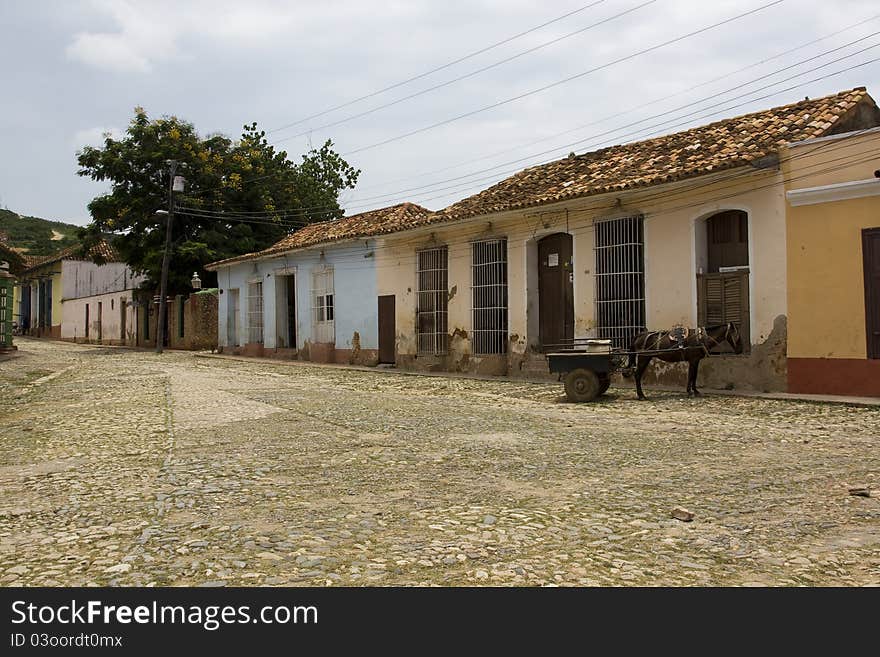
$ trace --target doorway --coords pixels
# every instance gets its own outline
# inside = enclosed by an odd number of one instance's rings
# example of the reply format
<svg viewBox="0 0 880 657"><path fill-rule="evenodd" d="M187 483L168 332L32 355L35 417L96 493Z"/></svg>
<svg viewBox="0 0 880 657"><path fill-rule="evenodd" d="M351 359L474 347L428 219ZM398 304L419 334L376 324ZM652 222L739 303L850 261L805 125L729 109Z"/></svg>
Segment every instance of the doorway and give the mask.
<svg viewBox="0 0 880 657"><path fill-rule="evenodd" d="M127 301L125 297L121 297L119 306L120 316L120 339L124 345L126 343L126 339Z"/></svg>
<svg viewBox="0 0 880 657"><path fill-rule="evenodd" d="M573 266L572 259L573 247L572 236L567 233L558 233L542 238L538 243L539 330L540 343L545 351L571 344L574 338L574 321Z"/></svg>
<svg viewBox="0 0 880 657"><path fill-rule="evenodd" d="M297 345L296 326L296 282L295 275L278 275L276 279L276 305L277 311L276 324L277 347L295 349Z"/></svg>
<svg viewBox="0 0 880 657"><path fill-rule="evenodd" d="M235 347L240 345L239 334L240 315L239 310L240 306L239 289L228 289L227 310L227 342L229 347Z"/></svg>
<svg viewBox="0 0 880 657"><path fill-rule="evenodd" d="M395 313L396 304L394 295L378 296L378 325L379 347L379 363L395 363L396 359L395 350L395 338L396 330Z"/></svg>

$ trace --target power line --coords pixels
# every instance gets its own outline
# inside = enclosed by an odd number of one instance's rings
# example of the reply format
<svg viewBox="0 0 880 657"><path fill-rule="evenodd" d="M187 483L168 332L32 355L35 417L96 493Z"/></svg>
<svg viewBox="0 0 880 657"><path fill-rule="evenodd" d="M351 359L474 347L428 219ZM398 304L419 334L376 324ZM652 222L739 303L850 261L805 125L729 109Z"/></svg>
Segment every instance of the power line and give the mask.
<svg viewBox="0 0 880 657"><path fill-rule="evenodd" d="M698 120L725 113L733 109L736 109L748 105L757 101L772 97L816 82L848 72L857 68L865 66L880 61L880 57L822 76L791 86L757 98L752 98L745 102L722 108L721 110L710 112L670 126L668 125L663 130L680 127L690 124L694 120ZM445 188L441 188L433 191L440 191L440 189L451 190L464 186L464 189L475 187L475 183L493 179L497 179L499 175L516 174L514 173L559 160L559 154L547 160L531 164L524 169L522 165L493 174ZM449 182L465 178L469 178L480 173L491 171L503 166L505 166L530 159L536 155L543 155L554 151L558 149L552 149L538 153L494 166L481 171L478 171L422 187L433 187L444 182ZM636 131L621 136L630 136L668 124L670 121L676 121L686 116L691 116L698 112L693 112L688 114L682 115ZM823 67L817 67L791 78L752 91L730 99L723 102L728 102L760 91L815 70ZM590 144L590 148L615 141L621 137L619 136ZM557 148L561 149L576 146L587 140L585 139L578 142L574 142ZM635 122L608 132L597 135L608 134L630 126L636 125L640 122ZM712 107L717 107L718 104L697 111L702 112ZM870 48L876 47L880 44L876 44ZM650 118L655 118L661 114Z"/></svg>
<svg viewBox="0 0 880 657"><path fill-rule="evenodd" d="M278 144L282 142L309 134L313 132L337 126L375 113L382 110L472 77L539 50L585 32L591 29L609 22L656 2L658 0L648 0L641 4L577 30L543 43L511 56L457 77L364 111L290 136L275 140L272 144Z"/></svg>
<svg viewBox="0 0 880 657"><path fill-rule="evenodd" d="M619 132L626 128L639 125L645 121L665 116L692 107L696 103L703 103L760 81L868 39L880 33L874 33L811 57L704 98L577 141L459 176L433 183L357 200L362 203L354 205L348 204L349 209L368 206L363 202L391 197L407 192L421 190L446 191L462 188L466 189L475 187L478 182L495 178L505 173L514 173L522 170L522 164L515 168L479 178L474 178L477 174L493 171L506 166L529 160L537 156L551 153L559 149L582 145L589 139ZM717 111L705 113L707 110L779 85L876 47L879 43L783 79L703 108L609 139L589 144L593 147L612 141L646 132L664 126L666 130L691 123L680 119L703 113L699 118L707 118L793 89L841 74L876 61L872 60L816 78L758 98L752 98L745 102L725 107ZM299 217L305 212L313 209L336 211L332 206L304 206L290 210L292 214ZM248 211L252 215L276 216L286 210ZM442 184L460 180L467 180L447 187L436 187ZM234 214L234 211L225 210L224 214ZM555 161L559 156L555 156L548 161ZM680 123L669 126L674 120ZM537 166L543 163L534 163L530 166ZM429 199L440 198L446 194ZM256 179L250 179L244 182L250 182Z"/></svg>
<svg viewBox="0 0 880 657"><path fill-rule="evenodd" d="M513 147L439 168L391 180L360 188L361 191L382 187L395 183L422 178L515 151L565 135L645 108L685 94L697 89L733 76L764 64L860 26L880 18L880 13L869 18L864 19L841 29L804 43L751 64L662 97L654 99L636 107L632 107L584 124L528 142L519 144Z"/></svg>
<svg viewBox="0 0 880 657"><path fill-rule="evenodd" d="M327 109L277 128L267 131L266 135L281 131L346 107L426 77L513 41L545 27L586 10L604 2L606 0L598 0L507 38L458 58L452 61L417 75L365 95Z"/></svg>
<svg viewBox="0 0 880 657"><path fill-rule="evenodd" d="M651 189L631 190L640 195L637 200L638 205L658 204L684 196L689 196L699 189L713 187L712 193L739 187L746 178L767 173L767 170L741 170L737 169L727 174L707 181L698 179L683 182L687 185L678 189L660 191L643 195ZM818 151L833 152L851 147L849 143L831 141L822 143L803 153L788 156L779 160L779 165L815 156ZM853 155L871 155L867 160L852 160L853 153L834 159L821 161L814 164L802 166L801 172L847 159L850 165L872 159L874 155L880 154L880 148L875 150L861 151ZM772 183L768 185L750 188L734 195L767 188L779 184L816 175L825 171L834 170L840 167L832 167L822 171L805 173L796 177ZM617 207L615 203L606 205L569 208L575 211L610 209ZM699 199L691 205L673 209L663 209L664 212L695 206L704 205L714 199ZM258 220L244 220L236 218L233 220L245 223L266 223ZM855 131L852 136L856 136L871 129ZM398 244L405 246L411 243L407 240L402 240ZM413 243L419 242L422 238L413 238ZM207 217L219 221L223 217ZM452 220L452 222L465 221L474 217L461 220ZM719 184L733 182L718 188ZM377 237L368 235L363 238ZM730 196L723 196L718 198L727 198Z"/></svg>
<svg viewBox="0 0 880 657"><path fill-rule="evenodd" d="M789 66L719 93L670 110L653 115L583 139L489 167L451 178L378 196L355 199L359 201L370 201L394 197L400 194L421 190L440 191L450 191L456 189L467 189L479 186L489 180L496 180L500 176L517 173L526 169L556 161L560 158L559 151L582 145L588 140L619 132L627 128L639 125L645 121L661 117L691 107L696 103L702 103L776 74L793 66ZM710 112L706 111L784 83L879 46L879 43L789 77L700 109L687 113L620 135L600 141L592 142L585 146L591 149L662 127L667 130L684 126L698 120L725 113L764 99L820 81L877 62L876 58L758 97ZM537 156L546 155L554 152L553 157L540 162L533 162L527 166L521 163L531 160ZM491 172L514 164L518 166L477 178L478 174ZM445 187L436 187L445 183L454 182L459 180L465 181ZM425 200L441 198L446 194ZM692 117L685 121L680 120L687 117ZM813 57L795 65L800 65ZM646 135L642 139L651 138Z"/></svg>
<svg viewBox="0 0 880 657"><path fill-rule="evenodd" d="M355 149L343 154L347 156L368 150L413 136L433 129L522 99L581 78L598 71L659 49L754 14L786 1L784 0L774 0L769 3L708 26L685 34L606 63L546 85L450 118L365 146Z"/></svg>

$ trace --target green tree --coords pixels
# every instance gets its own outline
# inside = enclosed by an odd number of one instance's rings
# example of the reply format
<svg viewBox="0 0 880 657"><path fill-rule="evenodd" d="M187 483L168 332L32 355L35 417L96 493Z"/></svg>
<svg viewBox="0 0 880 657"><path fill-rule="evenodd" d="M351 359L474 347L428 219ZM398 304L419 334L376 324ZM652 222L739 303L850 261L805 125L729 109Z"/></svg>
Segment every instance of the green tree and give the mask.
<svg viewBox="0 0 880 657"><path fill-rule="evenodd" d="M234 141L223 135L199 136L193 124L172 116L151 120L143 109L138 107L122 139L105 136L103 147L84 147L78 154L78 175L112 183L110 192L94 199L89 205L92 221L79 235L86 245L109 234L124 261L136 270L146 274L148 287L158 286L165 238L165 217L156 215L157 210L166 209L170 159L180 163L178 173L186 178L186 192L175 195L172 266L169 277L169 291L188 291L191 273L198 270L208 286L216 283L215 275L200 269L206 263L266 248L302 225L341 217L343 212L337 201L340 191L354 188L360 173L333 150L331 140L302 156L300 164L290 161L285 151L275 151L255 122L244 127L240 140Z"/></svg>

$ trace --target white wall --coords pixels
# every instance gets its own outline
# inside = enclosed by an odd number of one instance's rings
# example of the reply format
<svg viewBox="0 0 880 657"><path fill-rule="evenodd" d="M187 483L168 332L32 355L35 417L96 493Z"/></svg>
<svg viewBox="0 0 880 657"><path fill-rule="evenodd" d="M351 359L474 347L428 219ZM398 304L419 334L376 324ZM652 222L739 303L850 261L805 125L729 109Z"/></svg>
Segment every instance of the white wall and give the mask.
<svg viewBox="0 0 880 657"><path fill-rule="evenodd" d="M89 261L65 260L61 262L62 280L62 299L73 299L129 290L136 288L142 283L145 277L133 273L125 263L115 262L98 265Z"/></svg>
<svg viewBox="0 0 880 657"><path fill-rule="evenodd" d="M89 307L89 330L88 341L95 342L100 341L104 343L134 343L137 328L135 308L130 305L132 298L132 290L75 299L67 299L62 302L61 338L80 341L86 339L86 307ZM123 328L123 313L125 316Z"/></svg>

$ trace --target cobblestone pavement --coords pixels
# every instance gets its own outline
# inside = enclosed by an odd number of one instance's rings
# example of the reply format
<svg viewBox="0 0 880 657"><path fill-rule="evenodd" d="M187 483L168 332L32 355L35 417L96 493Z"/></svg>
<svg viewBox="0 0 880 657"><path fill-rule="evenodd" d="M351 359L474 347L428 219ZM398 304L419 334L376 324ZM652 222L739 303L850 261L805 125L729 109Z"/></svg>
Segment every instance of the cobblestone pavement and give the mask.
<svg viewBox="0 0 880 657"><path fill-rule="evenodd" d="M587 406L564 403L560 385L422 377L295 365L235 361L21 340L19 357L0 364L0 585L603 585L880 584L880 409L725 397L690 400L679 394L654 392L651 402L637 402L631 388L613 389L605 400ZM687 524L669 516L680 505L696 514ZM873 486L873 497L849 496L852 485Z"/></svg>

